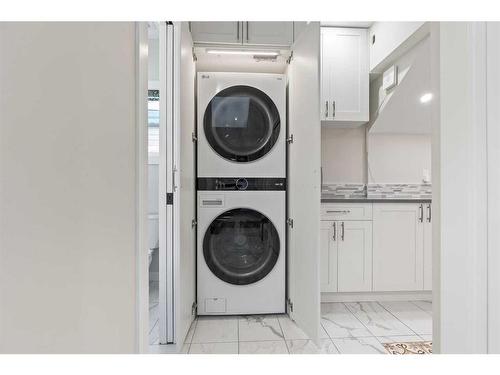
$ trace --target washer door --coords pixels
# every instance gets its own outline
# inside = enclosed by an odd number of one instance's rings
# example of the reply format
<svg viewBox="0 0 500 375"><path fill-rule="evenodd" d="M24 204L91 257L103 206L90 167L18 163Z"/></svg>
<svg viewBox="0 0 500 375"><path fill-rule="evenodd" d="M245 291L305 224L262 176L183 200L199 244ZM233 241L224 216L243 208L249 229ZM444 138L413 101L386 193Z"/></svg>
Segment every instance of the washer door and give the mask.
<svg viewBox="0 0 500 375"><path fill-rule="evenodd" d="M277 141L280 130L280 119L278 110L270 97L260 90L249 86L233 86L223 90L213 97L205 110L204 119L204 130L208 143L219 155L228 160L239 162L248 162L259 159L269 152Z"/></svg>
<svg viewBox="0 0 500 375"><path fill-rule="evenodd" d="M272 270L278 259L280 251L280 242L277 230L268 218L262 214L254 210L243 208L228 210L217 217L210 225L205 233L203 244L203 252L206 264L213 273L220 279L228 283L238 285L245 285L254 283L264 278Z"/></svg>

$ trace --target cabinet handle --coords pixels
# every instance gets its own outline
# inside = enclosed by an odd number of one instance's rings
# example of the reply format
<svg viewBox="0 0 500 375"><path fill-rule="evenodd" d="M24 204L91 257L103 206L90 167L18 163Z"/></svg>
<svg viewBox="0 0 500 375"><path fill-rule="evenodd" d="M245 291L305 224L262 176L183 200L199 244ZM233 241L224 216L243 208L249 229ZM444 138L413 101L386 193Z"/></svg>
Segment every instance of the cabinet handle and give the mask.
<svg viewBox="0 0 500 375"><path fill-rule="evenodd" d="M237 40L239 43L240 39L240 23L238 20L237 25Z"/></svg>
<svg viewBox="0 0 500 375"><path fill-rule="evenodd" d="M337 213L346 214L350 213L350 210L328 210L325 212L330 213Z"/></svg>
<svg viewBox="0 0 500 375"><path fill-rule="evenodd" d="M428 209L428 213L427 222L429 222L430 224L431 220L431 204L428 204L427 209Z"/></svg>
<svg viewBox="0 0 500 375"><path fill-rule="evenodd" d="M334 101L332 101L332 107L333 111L332 116L334 118L336 114L336 102Z"/></svg>
<svg viewBox="0 0 500 375"><path fill-rule="evenodd" d="M333 240L336 241L336 222L334 222L333 225Z"/></svg>
<svg viewBox="0 0 500 375"><path fill-rule="evenodd" d="M344 241L344 236L345 232L344 229L344 222L342 222L341 225L342 231L341 236L341 240Z"/></svg>
<svg viewBox="0 0 500 375"><path fill-rule="evenodd" d="M423 204L420 204L419 208L420 214L419 220L422 224L423 220Z"/></svg>
<svg viewBox="0 0 500 375"><path fill-rule="evenodd" d="M326 101L325 104L326 104L325 117L326 118L328 118L328 101Z"/></svg>
<svg viewBox="0 0 500 375"><path fill-rule="evenodd" d="M246 41L249 42L249 23L247 20L246 25Z"/></svg>

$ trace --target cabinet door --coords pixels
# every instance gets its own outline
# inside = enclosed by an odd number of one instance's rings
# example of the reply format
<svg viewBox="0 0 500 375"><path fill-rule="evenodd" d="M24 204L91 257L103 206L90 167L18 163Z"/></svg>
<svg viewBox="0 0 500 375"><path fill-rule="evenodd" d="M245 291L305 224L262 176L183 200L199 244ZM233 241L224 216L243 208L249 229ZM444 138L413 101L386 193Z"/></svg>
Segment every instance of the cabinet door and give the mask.
<svg viewBox="0 0 500 375"><path fill-rule="evenodd" d="M324 84L330 86L324 92L323 104L328 100L329 108L329 115L326 119L341 123L346 122L363 123L369 121L369 84L367 31L363 29L339 28L323 28L323 41L322 48L326 49L323 55L323 68L325 75L322 80L327 80Z"/></svg>
<svg viewBox="0 0 500 375"><path fill-rule="evenodd" d="M372 223L369 221L343 221L337 222L338 230L338 264L337 268L338 276L338 292L363 292L372 290Z"/></svg>
<svg viewBox="0 0 500 375"><path fill-rule="evenodd" d="M425 204L426 214L425 212L424 235L424 262L423 260L424 267L423 271L424 283L424 290L432 290L432 207L430 203Z"/></svg>
<svg viewBox="0 0 500 375"><path fill-rule="evenodd" d="M423 289L423 235L424 205L419 204L387 203L373 204L373 291L406 291Z"/></svg>
<svg viewBox="0 0 500 375"><path fill-rule="evenodd" d="M332 65L334 46L334 40L335 34L331 31L334 29L322 27L321 30L320 48L321 52L320 67L320 88L321 92L320 97L320 117L322 121L328 120L332 120L331 95L331 82L333 63Z"/></svg>
<svg viewBox="0 0 500 375"><path fill-rule="evenodd" d="M193 40L194 43L230 44L241 44L242 40L242 22L190 22L190 27Z"/></svg>
<svg viewBox="0 0 500 375"><path fill-rule="evenodd" d="M320 270L321 292L337 292L337 243L336 239L338 231L338 223L334 221L321 221L320 244Z"/></svg>
<svg viewBox="0 0 500 375"><path fill-rule="evenodd" d="M290 46L293 42L293 22L275 22L261 21L259 22L245 22L243 31L244 37L243 42L246 44L259 45Z"/></svg>
<svg viewBox="0 0 500 375"><path fill-rule="evenodd" d="M307 22L305 21L295 21L297 22L293 22L294 36L294 42L298 39L303 30L307 27Z"/></svg>

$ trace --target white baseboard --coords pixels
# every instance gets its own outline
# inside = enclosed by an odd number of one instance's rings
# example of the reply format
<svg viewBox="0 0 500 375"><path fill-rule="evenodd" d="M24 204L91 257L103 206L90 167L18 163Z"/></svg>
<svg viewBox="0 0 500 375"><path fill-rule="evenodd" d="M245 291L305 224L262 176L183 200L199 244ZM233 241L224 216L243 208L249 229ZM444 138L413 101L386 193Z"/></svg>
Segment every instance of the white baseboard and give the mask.
<svg viewBox="0 0 500 375"><path fill-rule="evenodd" d="M432 291L420 291L410 292L407 291L403 292L371 292L349 293L343 293L327 292L321 293L321 302L325 303L332 302L354 302L387 301L431 300L432 300Z"/></svg>
<svg viewBox="0 0 500 375"><path fill-rule="evenodd" d="M149 281L159 281L159 272L149 272Z"/></svg>

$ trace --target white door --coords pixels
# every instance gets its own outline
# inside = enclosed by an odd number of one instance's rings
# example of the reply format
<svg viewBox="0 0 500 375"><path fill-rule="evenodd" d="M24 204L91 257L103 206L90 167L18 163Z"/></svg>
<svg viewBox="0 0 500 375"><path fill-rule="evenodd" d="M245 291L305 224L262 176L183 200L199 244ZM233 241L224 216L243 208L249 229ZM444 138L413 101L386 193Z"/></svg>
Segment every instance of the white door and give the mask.
<svg viewBox="0 0 500 375"><path fill-rule="evenodd" d="M337 241L338 245L338 292L364 292L372 290L372 221L341 221L337 222L338 230L338 237Z"/></svg>
<svg viewBox="0 0 500 375"><path fill-rule="evenodd" d="M173 260L174 240L173 236L174 230L174 215L173 202L176 195L173 176L175 170L174 165L174 145L179 143L173 139L177 135L174 131L174 108L172 99L174 95L174 34L173 25L164 22L160 23L159 42L160 66L160 94L159 98L160 106L159 149L159 340L161 345L174 342L174 306L173 279L174 267Z"/></svg>
<svg viewBox="0 0 500 375"><path fill-rule="evenodd" d="M431 203L427 203L429 204L425 204L425 212L424 233L424 259L423 263L424 267L423 271L424 285L424 290L432 290L432 208Z"/></svg>
<svg viewBox="0 0 500 375"><path fill-rule="evenodd" d="M293 46L293 58L288 69L289 81L288 85L289 113L289 136L293 136L293 141L288 148L289 160L288 189L288 212L294 226L289 226L288 267L288 297L291 303L288 310L291 317L312 339L318 342L320 325L320 278L319 255L320 221L320 150L321 146L320 121L318 112L319 100L319 63L320 31L318 22L311 22Z"/></svg>
<svg viewBox="0 0 500 375"><path fill-rule="evenodd" d="M231 44L240 44L242 41L242 26L243 22L238 22L190 22L190 27L194 43Z"/></svg>
<svg viewBox="0 0 500 375"><path fill-rule="evenodd" d="M337 292L337 243L336 239L337 233L337 222L333 221L321 221L320 240L320 268L321 292Z"/></svg>
<svg viewBox="0 0 500 375"><path fill-rule="evenodd" d="M411 203L407 204L401 203L374 203L373 208L373 291L411 291L423 289L423 235L424 205Z"/></svg>
<svg viewBox="0 0 500 375"><path fill-rule="evenodd" d="M192 49L193 45L187 22L175 22L174 27L174 45L175 49L174 74L174 118L175 134L173 138L177 141L174 145L175 160L174 187L177 191L174 195L174 285L175 309L174 342L182 345L195 315L194 307L196 290L195 278L196 272L196 227L192 224L195 217L195 146L192 140L192 135L195 130L195 113L194 92L196 71L192 55Z"/></svg>
<svg viewBox="0 0 500 375"><path fill-rule="evenodd" d="M243 33L244 37L243 42L247 44L264 45L287 46L291 45L293 42L293 36L294 32L293 27L293 22L276 22L262 21L254 22L248 21L250 22L244 22L243 29Z"/></svg>
<svg viewBox="0 0 500 375"><path fill-rule="evenodd" d="M329 84L329 97L324 99L329 101L329 116L331 120L339 122L347 121L352 122L365 122L369 120L369 70L367 35L367 31L363 29L337 28L322 28L323 46L329 51L324 52L328 59L328 73L321 79L328 81L324 84Z"/></svg>

